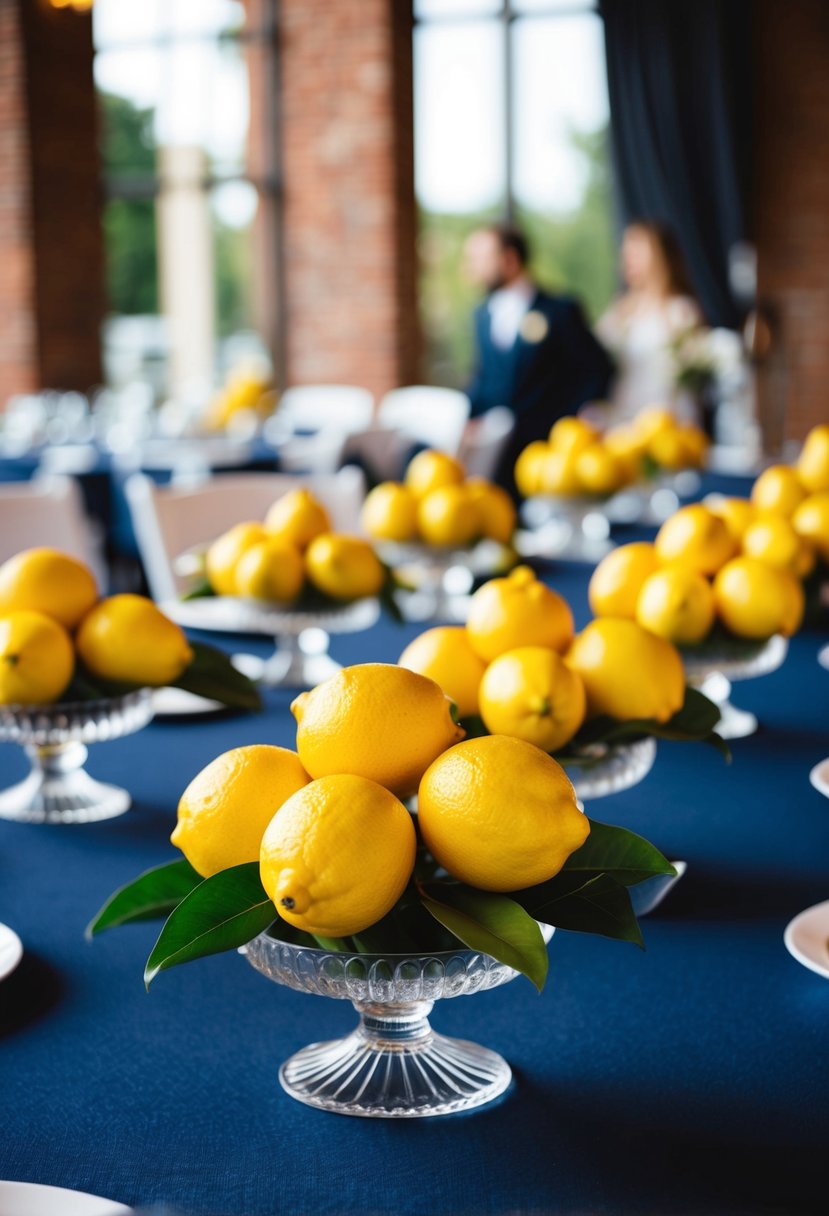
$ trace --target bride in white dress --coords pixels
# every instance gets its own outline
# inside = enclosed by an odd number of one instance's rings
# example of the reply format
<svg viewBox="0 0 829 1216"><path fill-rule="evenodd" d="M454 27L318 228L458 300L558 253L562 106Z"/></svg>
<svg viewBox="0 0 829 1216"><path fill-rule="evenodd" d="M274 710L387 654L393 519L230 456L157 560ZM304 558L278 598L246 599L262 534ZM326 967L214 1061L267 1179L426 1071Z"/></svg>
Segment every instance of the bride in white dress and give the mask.
<svg viewBox="0 0 829 1216"><path fill-rule="evenodd" d="M627 289L607 310L596 325L597 336L614 357L618 367L605 419L611 423L628 421L643 407L658 404L682 413L675 383L676 370L671 343L690 328L704 324L702 313L690 290L679 247L671 231L661 224L649 221L637 221L626 227L621 248L621 270Z"/></svg>

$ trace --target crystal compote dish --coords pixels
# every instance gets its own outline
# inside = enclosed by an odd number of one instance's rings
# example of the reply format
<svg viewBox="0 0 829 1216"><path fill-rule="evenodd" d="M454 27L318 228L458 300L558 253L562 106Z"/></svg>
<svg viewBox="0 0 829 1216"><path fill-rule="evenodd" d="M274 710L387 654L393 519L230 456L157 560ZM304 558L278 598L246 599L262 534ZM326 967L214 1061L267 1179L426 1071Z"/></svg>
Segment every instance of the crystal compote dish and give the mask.
<svg viewBox="0 0 829 1216"><path fill-rule="evenodd" d="M775 635L764 642L739 639L714 639L681 650L688 683L702 692L719 707L721 717L716 732L726 740L747 737L755 733L759 727L755 714L736 708L730 701L732 682L764 676L775 671L782 665L788 650L788 640L780 635Z"/></svg>
<svg viewBox="0 0 829 1216"><path fill-rule="evenodd" d="M638 784L650 771L656 759L656 740L651 735L641 738L615 744L597 743L586 745L577 756L565 758L562 762L582 804L587 800L605 796L628 789Z"/></svg>
<svg viewBox="0 0 829 1216"><path fill-rule="evenodd" d="M341 667L328 653L330 635L360 632L374 625L380 613L379 601L373 597L311 611L292 610L289 606L237 597L216 596L164 603L163 610L181 626L208 631L259 634L275 639L274 653L264 660L247 654L234 655L233 664L246 675L268 687L310 688L332 676Z"/></svg>
<svg viewBox="0 0 829 1216"><path fill-rule="evenodd" d="M514 555L510 549L496 542L484 540L470 548L446 547L414 542L376 542L377 551L382 560L394 569L401 581L412 584L413 591L398 595L404 615L408 620L438 620L462 623L466 620L472 588L476 579L491 577L506 571L514 563Z"/></svg>
<svg viewBox="0 0 829 1216"><path fill-rule="evenodd" d="M85 823L111 818L124 813L132 803L129 793L119 787L95 781L84 769L87 754L87 745L119 738L142 729L153 717L153 689L142 688L122 695L93 701L38 706L28 705L0 705L0 740L21 744L31 762L31 772L22 782L0 793L0 817L24 822Z"/></svg>
<svg viewBox="0 0 829 1216"><path fill-rule="evenodd" d="M505 1092L513 1076L507 1061L490 1049L435 1033L427 1020L436 1000L475 994L511 981L519 973L488 955L465 948L422 955L391 954L381 955L339 953L289 944L262 933L241 950L252 966L274 981L300 991L351 1001L361 1018L356 1028L346 1038L307 1046L287 1060L278 1072L282 1086L292 1097L304 1103L331 1112L364 1117L411 1118L448 1114L479 1107ZM553 928L541 926L546 942L552 937Z"/></svg>
<svg viewBox="0 0 829 1216"><path fill-rule="evenodd" d="M583 496L557 496L535 496L527 499L522 506L521 515L527 529L518 533L517 546L522 556L535 556L596 563L614 547L610 539L610 522L607 511L612 499L605 500Z"/></svg>

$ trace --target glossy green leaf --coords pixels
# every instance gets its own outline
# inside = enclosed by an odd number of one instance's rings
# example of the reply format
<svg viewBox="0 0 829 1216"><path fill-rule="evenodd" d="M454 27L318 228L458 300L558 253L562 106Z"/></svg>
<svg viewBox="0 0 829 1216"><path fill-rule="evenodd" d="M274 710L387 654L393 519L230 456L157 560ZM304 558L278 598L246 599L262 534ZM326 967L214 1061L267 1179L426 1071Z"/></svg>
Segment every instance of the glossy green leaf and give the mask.
<svg viewBox="0 0 829 1216"><path fill-rule="evenodd" d="M457 884L436 884L420 890L422 903L430 914L469 948L489 955L527 976L539 991L544 987L549 962L546 945L538 924L518 903L503 895L480 891Z"/></svg>
<svg viewBox="0 0 829 1216"><path fill-rule="evenodd" d="M231 708L258 710L262 708L262 699L254 683L233 666L229 656L223 651L200 642L190 641L194 656L193 660L183 673L173 682L174 686L208 699L218 701Z"/></svg>
<svg viewBox="0 0 829 1216"><path fill-rule="evenodd" d="M632 942L643 948L643 940L637 919L633 910L627 888L606 874L600 874L569 891L555 896L548 894L548 899L526 900L528 892L522 893L524 905L532 917L557 928L596 934L619 940Z"/></svg>
<svg viewBox="0 0 829 1216"><path fill-rule="evenodd" d="M610 743L649 735L661 738L685 741L705 741L715 730L720 718L720 711L712 701L696 689L687 685L683 706L668 722L662 723L648 719L621 721L605 716L599 716L588 721L580 730L574 742L577 746L598 742ZM574 748L570 745L567 750L568 756L574 754Z"/></svg>
<svg viewBox="0 0 829 1216"><path fill-rule="evenodd" d="M173 910L203 879L184 858L146 871L113 893L87 927L86 934L88 939L108 928L168 916Z"/></svg>
<svg viewBox="0 0 829 1216"><path fill-rule="evenodd" d="M603 823L590 819L591 831L584 844L567 859L563 868L564 873L585 872L591 876L602 873L610 875L614 880L624 886L633 885L655 875L666 875L673 876L676 872L673 866L657 848L646 839L622 827Z"/></svg>
<svg viewBox="0 0 829 1216"><path fill-rule="evenodd" d="M258 862L250 862L222 871L203 881L188 894L169 916L146 964L144 978L148 989L154 977L161 971L201 957L233 949L245 944L271 925L277 915L274 906L261 885Z"/></svg>

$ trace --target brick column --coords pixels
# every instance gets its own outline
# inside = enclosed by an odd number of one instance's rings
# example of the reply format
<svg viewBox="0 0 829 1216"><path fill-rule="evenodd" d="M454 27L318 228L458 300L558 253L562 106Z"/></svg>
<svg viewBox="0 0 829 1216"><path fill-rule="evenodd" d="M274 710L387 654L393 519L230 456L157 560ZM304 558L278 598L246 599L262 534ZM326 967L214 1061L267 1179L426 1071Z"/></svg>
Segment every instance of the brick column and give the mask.
<svg viewBox="0 0 829 1216"><path fill-rule="evenodd" d="M96 109L92 71L91 16L68 9L55 10L37 0L0 0L0 265L0 408L9 394L45 387L83 390L100 381L100 325L104 311L103 267Z"/></svg>
<svg viewBox="0 0 829 1216"><path fill-rule="evenodd" d="M767 360L761 365L758 377L758 400L766 450L776 455L785 439L802 439L812 424L829 420L829 143L829 10L823 0L757 0L755 10L755 175L753 195L755 236L758 248L759 299L770 309L776 338Z"/></svg>
<svg viewBox="0 0 829 1216"><path fill-rule="evenodd" d="M361 384L379 395L396 385L417 381L419 352L415 274L415 213L413 179L411 7L407 0L369 0L341 3L330 0L282 0L280 6L285 274L287 350L287 379L289 383L336 382Z"/></svg>

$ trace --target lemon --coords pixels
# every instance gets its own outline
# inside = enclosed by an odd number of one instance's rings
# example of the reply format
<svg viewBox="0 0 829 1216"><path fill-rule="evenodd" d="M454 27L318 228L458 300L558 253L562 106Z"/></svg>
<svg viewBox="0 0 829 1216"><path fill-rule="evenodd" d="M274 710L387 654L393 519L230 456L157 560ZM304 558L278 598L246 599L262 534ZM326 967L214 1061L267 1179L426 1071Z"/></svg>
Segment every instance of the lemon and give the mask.
<svg viewBox="0 0 829 1216"><path fill-rule="evenodd" d="M437 489L461 484L465 476L464 468L455 458L442 451L428 449L417 454L408 465L405 475L405 485L416 498L420 499Z"/></svg>
<svg viewBox="0 0 829 1216"><path fill-rule="evenodd" d="M100 601L82 621L76 636L76 645L79 656L89 672L107 680L158 687L168 685L182 673L192 660L193 653L182 630L161 612L151 600L134 594L121 594Z"/></svg>
<svg viewBox="0 0 829 1216"><path fill-rule="evenodd" d="M0 704L44 704L57 701L71 680L74 667L74 651L67 631L51 617L36 611L21 609L0 617Z"/></svg>
<svg viewBox="0 0 829 1216"><path fill-rule="evenodd" d="M642 586L637 600L636 619L639 625L653 633L677 645L697 643L709 634L715 618L715 606L713 590L708 580L703 575L675 563L650 575Z"/></svg>
<svg viewBox="0 0 829 1216"><path fill-rule="evenodd" d="M744 555L790 571L797 574L802 565L803 551L807 548L790 521L785 516L770 514L759 514L745 532L742 539L742 551Z"/></svg>
<svg viewBox="0 0 829 1216"><path fill-rule="evenodd" d="M700 463L705 450L694 437L688 435L685 428L674 427L658 431L648 441L648 453L652 460L661 467L673 471L680 470Z"/></svg>
<svg viewBox="0 0 829 1216"><path fill-rule="evenodd" d="M478 589L471 598L466 628L473 649L488 662L509 650L526 645L541 646L560 651L566 649L573 637L573 619L569 605L562 597L539 581L529 567L519 566L506 577L490 580Z"/></svg>
<svg viewBox="0 0 829 1216"><path fill-rule="evenodd" d="M480 517L482 534L486 537L502 544L509 544L517 523L517 512L511 497L504 489L483 478L471 478L465 484L468 495L477 508Z"/></svg>
<svg viewBox="0 0 829 1216"><path fill-rule="evenodd" d="M561 766L542 750L520 739L498 734L463 742L439 757L424 774L418 793L418 821L424 841L436 860L454 877L482 890L513 891L545 882L559 872L569 856L585 842L590 830L589 820L579 811L573 786Z"/></svg>
<svg viewBox="0 0 829 1216"><path fill-rule="evenodd" d="M289 797L311 781L295 752L272 745L249 745L232 749L215 758L192 779L179 800L176 826L170 838L197 872L205 878L232 866L258 861L263 834L274 815Z"/></svg>
<svg viewBox="0 0 829 1216"><path fill-rule="evenodd" d="M318 589L333 598L347 601L377 595L382 588L386 577L386 572L370 544L363 539L332 533L318 535L311 543L305 554L308 576Z"/></svg>
<svg viewBox="0 0 829 1216"><path fill-rule="evenodd" d="M287 493L273 503L266 514L265 525L266 531L292 543L301 550L305 549L316 536L331 531L331 521L327 511L307 488L298 488Z"/></svg>
<svg viewBox="0 0 829 1216"><path fill-rule="evenodd" d="M405 648L398 661L399 665L433 680L456 705L461 718L479 713L478 691L486 666L469 642L465 628L458 626L439 626L428 630L416 638Z"/></svg>
<svg viewBox="0 0 829 1216"><path fill-rule="evenodd" d="M548 450L541 464L539 472L541 493L546 495L571 496L581 494L584 488L577 470L578 451L571 449L560 450L549 446Z"/></svg>
<svg viewBox="0 0 829 1216"><path fill-rule="evenodd" d="M684 442L689 455L689 463L695 467L702 467L711 441L703 429L692 424L688 424L678 428Z"/></svg>
<svg viewBox="0 0 829 1216"><path fill-rule="evenodd" d="M657 405L653 405L640 410L633 421L633 426L640 437L647 445L658 434L672 430L677 427L677 420L671 411L665 407Z"/></svg>
<svg viewBox="0 0 829 1216"><path fill-rule="evenodd" d="M635 618L638 595L644 582L659 566L654 546L648 542L633 542L613 549L597 565L590 580L588 594L590 606L595 616L607 616Z"/></svg>
<svg viewBox="0 0 829 1216"><path fill-rule="evenodd" d="M341 773L351 773L377 782L403 798L413 793L422 774L435 757L466 734L452 719L449 700L436 682L395 664L364 664L344 668L322 684L296 698L290 707L298 723L296 747L305 769L315 778Z"/></svg>
<svg viewBox="0 0 829 1216"><path fill-rule="evenodd" d="M641 473L642 460L646 452L647 444L631 424L622 424L608 429L603 438L604 445L615 458L622 468L627 482L636 480Z"/></svg>
<svg viewBox="0 0 829 1216"><path fill-rule="evenodd" d="M748 527L756 517L757 511L748 499L737 497L730 497L717 494L712 494L705 497L703 504L710 511L722 519L735 542L741 542L743 535Z"/></svg>
<svg viewBox="0 0 829 1216"><path fill-rule="evenodd" d="M626 479L622 465L608 448L601 443L595 443L578 452L575 461L575 472L584 490L591 494L605 496L617 491Z"/></svg>
<svg viewBox="0 0 829 1216"><path fill-rule="evenodd" d="M800 537L814 545L824 562L829 562L829 492L810 495L797 508L792 518L793 526Z"/></svg>
<svg viewBox="0 0 829 1216"><path fill-rule="evenodd" d="M671 643L641 627L637 622L624 619L603 618L591 622L575 639L565 658L569 666L582 677L587 695L588 716L607 715L620 720L647 719L666 722L683 706L685 692L684 668L679 653Z"/></svg>
<svg viewBox="0 0 829 1216"><path fill-rule="evenodd" d="M98 597L94 576L83 563L57 550L43 547L25 550L15 555L0 566L0 613L5 614L19 609L43 613L70 630L74 629L85 614L92 608Z"/></svg>
<svg viewBox="0 0 829 1216"><path fill-rule="evenodd" d="M779 633L789 637L801 624L804 608L803 588L793 574L748 557L738 557L726 564L714 579L714 591L718 615L729 630L743 638L765 639Z"/></svg>
<svg viewBox="0 0 829 1216"><path fill-rule="evenodd" d="M524 740L548 752L556 751L571 739L583 722L586 711L586 697L583 683L578 675L566 665L558 653L547 648L528 646L509 651L495 659L487 668L480 687L480 710L484 723L491 734L507 735Z"/></svg>
<svg viewBox="0 0 829 1216"><path fill-rule="evenodd" d="M810 494L829 491L829 425L823 424L811 429L806 438L796 465L798 479Z"/></svg>
<svg viewBox="0 0 829 1216"><path fill-rule="evenodd" d="M286 800L265 830L261 845L260 872L262 884L283 919L303 931L327 937L340 937L359 933L383 918L394 907L409 882L415 863L416 835L411 816L397 797L370 779L349 774L334 774L313 781Z"/></svg>
<svg viewBox="0 0 829 1216"><path fill-rule="evenodd" d="M411 491L404 485L390 481L379 484L368 494L363 505L361 517L362 526L369 535L378 540L405 542L414 539L417 533L417 501Z"/></svg>
<svg viewBox="0 0 829 1216"><path fill-rule="evenodd" d="M305 567L302 556L294 545L277 537L270 537L254 544L241 555L235 568L234 586L238 595L269 601L288 602L295 600L302 589L305 577Z"/></svg>
<svg viewBox="0 0 829 1216"><path fill-rule="evenodd" d="M724 522L701 504L693 504L677 510L661 527L656 537L655 548L658 560L663 564L676 561L697 572L705 574L713 574L734 554L735 544Z"/></svg>
<svg viewBox="0 0 829 1216"><path fill-rule="evenodd" d="M592 445L596 443L600 436L596 428L584 420L574 416L564 416L554 423L549 433L549 443L559 451L569 453L574 455Z"/></svg>
<svg viewBox="0 0 829 1216"><path fill-rule="evenodd" d="M481 535L482 527L482 517L479 507L463 485L448 485L433 490L421 497L418 506L418 526L421 537L428 544L439 546L466 546Z"/></svg>
<svg viewBox="0 0 829 1216"><path fill-rule="evenodd" d="M795 470L785 465L776 465L765 469L756 480L751 490L751 502L758 511L775 513L790 517L806 496L806 491L801 483Z"/></svg>
<svg viewBox="0 0 829 1216"><path fill-rule="evenodd" d="M544 441L539 440L531 442L519 455L514 468L514 475L517 488L523 497L532 497L542 493L542 472L546 460L551 450L549 445Z"/></svg>
<svg viewBox="0 0 829 1216"><path fill-rule="evenodd" d="M212 589L219 596L233 596L237 594L236 571L241 557L251 548L267 539L267 533L260 523L253 521L247 521L235 525L211 544L206 555L206 573Z"/></svg>

